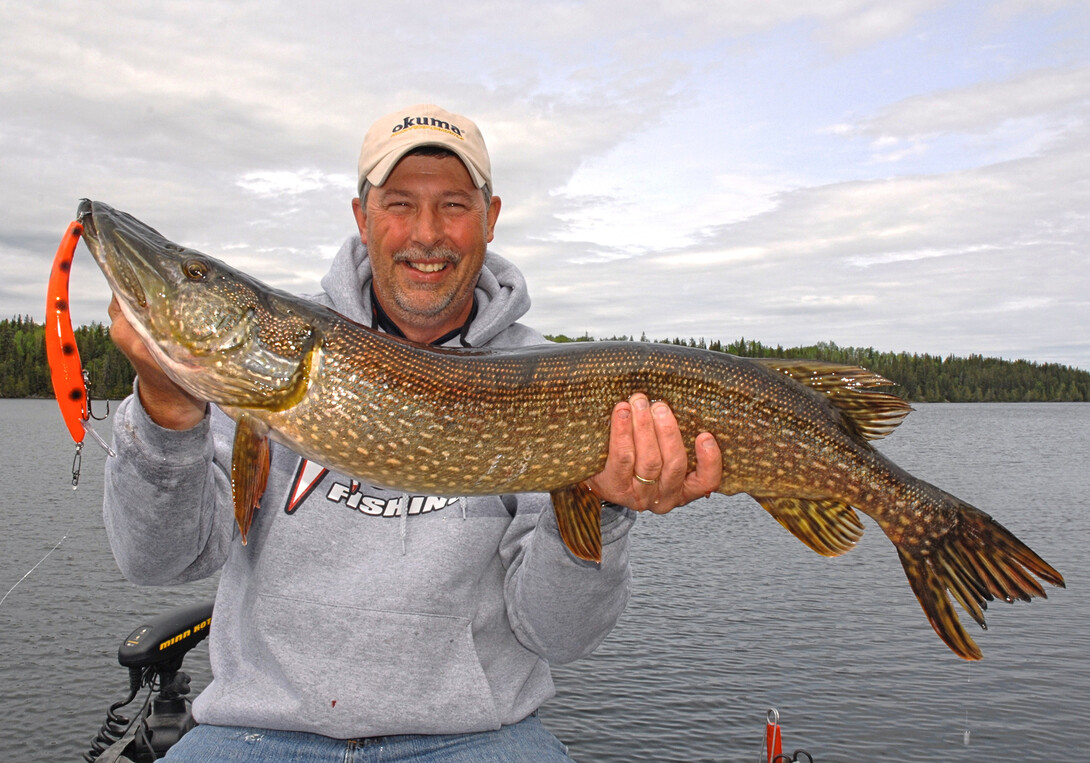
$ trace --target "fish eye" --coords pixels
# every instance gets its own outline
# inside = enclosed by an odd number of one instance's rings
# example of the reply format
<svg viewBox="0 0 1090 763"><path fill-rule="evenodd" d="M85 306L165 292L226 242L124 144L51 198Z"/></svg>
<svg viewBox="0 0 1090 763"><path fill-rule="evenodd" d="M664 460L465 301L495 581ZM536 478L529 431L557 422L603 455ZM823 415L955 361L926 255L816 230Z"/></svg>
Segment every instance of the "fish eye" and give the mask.
<svg viewBox="0 0 1090 763"><path fill-rule="evenodd" d="M209 267L207 263L198 259L190 259L183 263L182 270L186 277L193 281L205 281L209 272Z"/></svg>

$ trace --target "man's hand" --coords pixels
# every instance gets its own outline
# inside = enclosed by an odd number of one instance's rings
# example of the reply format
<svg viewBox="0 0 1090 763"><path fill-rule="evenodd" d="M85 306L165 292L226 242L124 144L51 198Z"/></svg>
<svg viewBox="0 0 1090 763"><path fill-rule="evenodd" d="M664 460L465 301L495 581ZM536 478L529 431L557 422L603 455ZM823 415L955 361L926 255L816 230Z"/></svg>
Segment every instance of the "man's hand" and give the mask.
<svg viewBox="0 0 1090 763"><path fill-rule="evenodd" d="M204 417L207 404L186 392L169 377L154 358L141 337L128 321L114 296L109 306L108 311L112 321L110 329L111 339L129 359L137 373L138 379L137 388L141 403L153 421L165 428L179 430L189 429L198 424Z"/></svg>
<svg viewBox="0 0 1090 763"><path fill-rule="evenodd" d="M722 479L723 464L719 447L711 433L703 432L695 439L696 470L687 474L688 457L677 421L667 405L662 402L650 403L645 394L637 393L626 402L619 403L612 412L609 451L605 470L585 482L600 499L639 511L650 510L655 513L664 513L717 490Z"/></svg>

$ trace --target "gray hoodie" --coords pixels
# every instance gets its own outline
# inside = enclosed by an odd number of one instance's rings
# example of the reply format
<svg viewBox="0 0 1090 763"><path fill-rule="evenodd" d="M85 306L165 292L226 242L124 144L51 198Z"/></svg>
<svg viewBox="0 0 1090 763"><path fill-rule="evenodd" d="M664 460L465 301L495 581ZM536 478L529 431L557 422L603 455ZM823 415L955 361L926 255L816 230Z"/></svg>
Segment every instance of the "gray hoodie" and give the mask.
<svg viewBox="0 0 1090 763"><path fill-rule="evenodd" d="M402 734L462 733L493 729L522 720L554 693L548 664L571 661L591 652L607 636L625 607L629 591L628 532L636 518L628 509L603 507L603 562L599 567L574 558L562 544L547 494L452 498L400 494L353 481L273 444L269 482L245 547L239 541L230 500L230 464L234 423L214 406L200 425L182 433L163 429L152 422L134 394L119 406L114 425L115 458L107 459L104 510L105 527L120 570L136 584L177 584L222 571L210 635L213 681L194 702L194 716L201 723L298 730L340 738ZM511 263L489 252L476 291L478 313L465 339L474 346L513 347L543 342L541 335L516 322L530 306L524 278ZM370 266L365 247L353 236L342 246L314 299L370 326Z"/></svg>

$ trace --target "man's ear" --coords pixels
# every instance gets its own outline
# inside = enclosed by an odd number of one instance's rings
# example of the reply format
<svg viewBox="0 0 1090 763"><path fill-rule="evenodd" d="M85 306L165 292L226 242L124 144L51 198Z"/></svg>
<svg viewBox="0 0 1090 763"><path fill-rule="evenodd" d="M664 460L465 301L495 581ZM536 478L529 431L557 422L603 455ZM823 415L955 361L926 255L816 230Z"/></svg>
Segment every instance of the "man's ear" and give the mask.
<svg viewBox="0 0 1090 763"><path fill-rule="evenodd" d="M367 243L367 215L363 204L360 198L356 197L352 199L352 205L353 213L357 223L361 240L365 246Z"/></svg>
<svg viewBox="0 0 1090 763"><path fill-rule="evenodd" d="M490 201L490 204L486 214L487 227L486 232L486 243L492 243L494 236L494 229L501 207L501 199L497 196L493 196Z"/></svg>

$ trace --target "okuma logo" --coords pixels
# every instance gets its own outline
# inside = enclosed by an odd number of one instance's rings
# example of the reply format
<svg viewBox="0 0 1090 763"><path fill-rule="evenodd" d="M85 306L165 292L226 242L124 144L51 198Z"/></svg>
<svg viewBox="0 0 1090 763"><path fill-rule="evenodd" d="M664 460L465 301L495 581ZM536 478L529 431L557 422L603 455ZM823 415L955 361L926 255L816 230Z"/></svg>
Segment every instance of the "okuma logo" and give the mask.
<svg viewBox="0 0 1090 763"><path fill-rule="evenodd" d="M460 128L444 120L433 117L416 116L418 117L404 117L401 123L394 126L391 132L395 134L407 129L419 129L423 128L439 130L454 135L460 139L464 139Z"/></svg>

